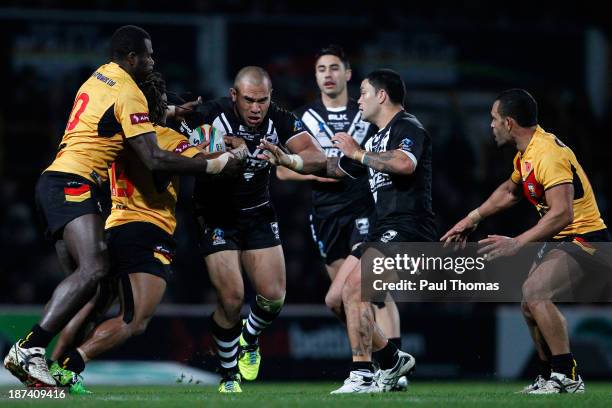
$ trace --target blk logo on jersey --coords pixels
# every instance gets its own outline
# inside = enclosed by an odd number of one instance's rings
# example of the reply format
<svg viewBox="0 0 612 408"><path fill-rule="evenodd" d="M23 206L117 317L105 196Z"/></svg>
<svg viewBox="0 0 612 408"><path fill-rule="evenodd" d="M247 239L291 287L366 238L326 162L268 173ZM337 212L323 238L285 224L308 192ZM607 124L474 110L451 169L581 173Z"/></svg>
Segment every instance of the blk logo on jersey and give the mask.
<svg viewBox="0 0 612 408"><path fill-rule="evenodd" d="M328 115L328 119L334 121L348 121L348 117L346 113L341 114L337 114L329 113Z"/></svg>
<svg viewBox="0 0 612 408"><path fill-rule="evenodd" d="M150 122L149 115L148 113L134 113L129 115L131 123L132 124L134 125L142 123L148 123Z"/></svg>

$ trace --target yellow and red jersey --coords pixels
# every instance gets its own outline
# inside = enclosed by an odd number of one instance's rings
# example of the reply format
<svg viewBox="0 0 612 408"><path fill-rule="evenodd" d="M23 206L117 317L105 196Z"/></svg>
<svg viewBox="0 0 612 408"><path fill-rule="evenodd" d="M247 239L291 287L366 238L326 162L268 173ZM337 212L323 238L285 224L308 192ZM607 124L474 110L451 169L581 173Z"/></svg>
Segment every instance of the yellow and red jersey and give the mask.
<svg viewBox="0 0 612 408"><path fill-rule="evenodd" d="M55 171L76 174L98 184L106 180L108 168L123 148L124 139L155 131L149 119L148 104L142 92L129 74L116 63L111 62L98 68L92 75L79 89L55 160L45 171Z"/></svg>
<svg viewBox="0 0 612 408"><path fill-rule="evenodd" d="M590 182L571 149L565 145L554 135L537 126L536 130L524 153L518 152L514 159L514 170L511 176L512 181L517 184L521 184L524 196L535 206L541 217L550 209L546 202L545 190L561 184L569 183L573 184L574 190L573 210L574 220L555 237L555 239L596 231L606 228L599 211Z"/></svg>
<svg viewBox="0 0 612 408"><path fill-rule="evenodd" d="M150 222L172 235L176 226L175 209L178 186L178 176L174 176L163 181L148 170L133 150L128 147L121 154L108 171L111 187L111 196L112 202L111 213L106 222L106 229L131 222ZM187 139L182 135L166 127L156 126L158 144L161 149L176 152L188 157L193 157L201 151L190 145Z"/></svg>

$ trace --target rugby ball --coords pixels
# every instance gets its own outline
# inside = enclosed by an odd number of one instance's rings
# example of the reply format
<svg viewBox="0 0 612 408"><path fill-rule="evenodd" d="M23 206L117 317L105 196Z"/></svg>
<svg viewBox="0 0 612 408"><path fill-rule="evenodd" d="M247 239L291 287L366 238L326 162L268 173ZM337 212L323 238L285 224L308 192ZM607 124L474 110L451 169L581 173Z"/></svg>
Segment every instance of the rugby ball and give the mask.
<svg viewBox="0 0 612 408"><path fill-rule="evenodd" d="M206 149L209 152L214 152L225 151L225 144L223 138L223 132L211 125L207 124L202 125L197 127L190 132L189 137L189 143L194 146L198 145L205 142L211 142Z"/></svg>

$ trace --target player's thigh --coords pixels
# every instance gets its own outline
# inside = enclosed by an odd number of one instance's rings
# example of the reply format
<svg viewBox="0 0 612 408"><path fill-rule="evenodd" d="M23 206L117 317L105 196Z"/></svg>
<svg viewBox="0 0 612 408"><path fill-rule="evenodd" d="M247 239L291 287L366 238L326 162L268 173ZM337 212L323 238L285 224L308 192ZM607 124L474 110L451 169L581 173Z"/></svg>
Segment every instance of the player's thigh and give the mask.
<svg viewBox="0 0 612 408"><path fill-rule="evenodd" d="M237 250L226 250L213 253L205 257L205 262L211 282L217 291L223 293L231 290L243 297L244 291L244 285L242 277L240 261L240 252Z"/></svg>
<svg viewBox="0 0 612 408"><path fill-rule="evenodd" d="M283 250L280 244L272 247L241 251L241 258L242 264L256 292L261 295L269 299L277 299L284 296L286 284L285 265Z"/></svg>
<svg viewBox="0 0 612 408"><path fill-rule="evenodd" d="M64 227L63 240L70 255L80 267L94 267L108 269L108 260L107 247L104 235L104 222L102 218L99 214L85 214L71 221Z"/></svg>
<svg viewBox="0 0 612 408"><path fill-rule="evenodd" d="M143 320L152 316L156 308L161 301L165 292L167 284L165 280L159 276L143 272L129 273L129 279L133 297L134 307L134 314L135 320Z"/></svg>
<svg viewBox="0 0 612 408"><path fill-rule="evenodd" d="M527 302L532 302L552 300L558 300L562 297L571 296L572 287L578 283L582 278L584 274L579 264L571 255L564 251L557 249L553 249L537 264L533 268L530 272L527 279L523 285L523 299Z"/></svg>
<svg viewBox="0 0 612 408"><path fill-rule="evenodd" d="M349 255L344 261L340 267L337 274L330 287L326 299L332 300L341 300L343 288L348 278L351 273L356 267L359 268L360 264L360 259L352 255Z"/></svg>

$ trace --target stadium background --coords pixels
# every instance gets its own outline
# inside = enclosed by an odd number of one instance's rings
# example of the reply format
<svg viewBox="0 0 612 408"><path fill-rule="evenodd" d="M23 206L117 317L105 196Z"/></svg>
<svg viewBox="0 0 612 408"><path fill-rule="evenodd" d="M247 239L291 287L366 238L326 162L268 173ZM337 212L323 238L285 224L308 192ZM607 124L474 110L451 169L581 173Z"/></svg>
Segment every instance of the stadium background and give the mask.
<svg viewBox="0 0 612 408"><path fill-rule="evenodd" d="M0 103L0 348L7 346L32 323L62 277L52 247L42 239L33 204L33 187L37 177L53 157L78 87L94 68L107 61L108 38L120 24L138 24L151 33L157 69L165 74L169 88L188 99L199 94L206 98L226 95L234 74L244 65L261 65L271 73L274 86L273 100L293 109L318 96L313 73L314 53L329 42L344 45L354 70L349 93L356 98L361 77L374 68L389 67L401 72L408 88L407 108L427 126L434 141L434 204L440 233L484 199L511 172L512 149L496 149L490 131L490 103L499 91L513 86L529 89L540 103L540 123L574 149L593 185L604 221L609 221L612 192L608 145L611 133L612 87L610 60L610 26L604 14L597 14L586 4L564 6L551 2L500 5L493 11L487 2L474 0L458 3L431 2L413 7L358 1L348 3L247 1L199 1L160 6L141 0L124 1L96 0L86 12L77 1L4 2L0 10L0 74L5 93ZM263 379L340 377L350 355L343 330L322 305L328 281L306 226L310 197L308 184L271 181L287 263L287 308L279 322L263 336ZM420 361L418 376L434 378L515 378L533 375L535 359L517 304L400 304L404 347ZM176 272L158 316L154 318L147 333L103 357L107 360L147 360L174 361L211 369L210 341L205 322L215 298L193 243L195 231L189 217L189 180L184 180L180 204ZM609 305L567 306L566 310L575 352L588 378L609 378L612 373L612 320ZM535 210L523 203L505 215L485 222L476 237L492 232L513 235L537 221Z"/></svg>

